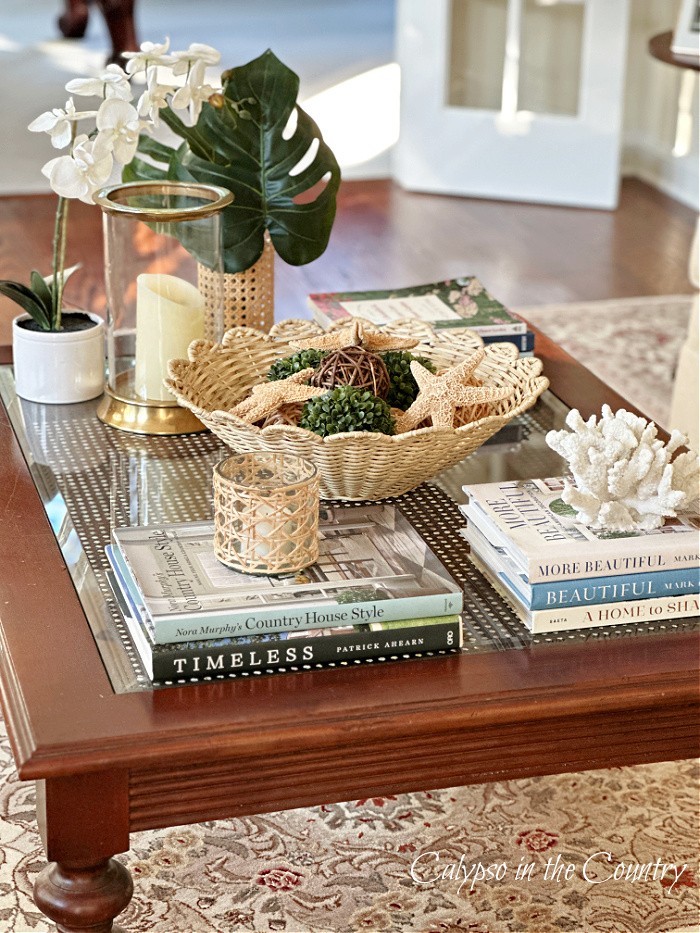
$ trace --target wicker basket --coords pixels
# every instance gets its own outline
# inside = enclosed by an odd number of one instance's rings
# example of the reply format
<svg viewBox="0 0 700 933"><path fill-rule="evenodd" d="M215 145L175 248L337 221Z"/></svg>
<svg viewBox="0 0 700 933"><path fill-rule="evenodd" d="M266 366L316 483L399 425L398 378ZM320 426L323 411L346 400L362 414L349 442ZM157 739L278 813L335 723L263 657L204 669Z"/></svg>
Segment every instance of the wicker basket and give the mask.
<svg viewBox="0 0 700 933"><path fill-rule="evenodd" d="M253 327L268 332L274 321L274 249L269 234L265 231L263 253L254 265L239 273L227 273L222 276L218 273L214 273L202 264L198 264L198 283L207 308L220 306L219 288L223 286L224 331L239 326ZM205 331L208 337L212 332L211 325L208 321Z"/></svg>
<svg viewBox="0 0 700 933"><path fill-rule="evenodd" d="M322 497L355 500L375 500L404 493L470 454L515 416L531 407L549 383L541 374L542 364L537 358L519 358L516 346L508 343L487 345L485 358L475 373L485 384L515 387L509 399L496 404L494 414L455 429L423 428L392 436L366 432L348 432L323 438L297 426L278 424L259 429L231 414L229 410L250 392L252 386L264 380L272 362L293 352L288 342L323 332L313 322L289 320L274 326L269 335L249 328L235 328L227 332L221 345L197 340L189 349L189 359L170 361L168 386L174 396L232 449L238 452L261 450L286 452L312 460L320 473ZM436 331L421 322L407 321L391 324L394 334L417 336L421 341L412 352L429 357L439 370L455 365L483 344L479 337L467 330Z"/></svg>

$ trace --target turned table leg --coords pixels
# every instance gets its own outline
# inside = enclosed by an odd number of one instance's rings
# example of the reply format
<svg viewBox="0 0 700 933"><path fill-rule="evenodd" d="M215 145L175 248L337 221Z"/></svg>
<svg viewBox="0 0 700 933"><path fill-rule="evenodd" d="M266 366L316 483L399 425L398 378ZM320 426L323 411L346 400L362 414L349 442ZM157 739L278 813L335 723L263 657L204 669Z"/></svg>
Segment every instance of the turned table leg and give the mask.
<svg viewBox="0 0 700 933"><path fill-rule="evenodd" d="M59 933L108 933L113 930L113 920L128 904L134 890L128 870L111 856L129 849L128 814L128 777L126 772L110 772L58 778L37 782L37 817L49 864L37 877L34 887L34 897L37 907L57 925Z"/></svg>
<svg viewBox="0 0 700 933"><path fill-rule="evenodd" d="M56 923L59 933L110 933L113 929L113 919L129 904L133 891L132 879L125 867L114 859L105 859L96 865L87 867L52 862L38 875L34 888L34 897L37 907L47 916Z"/></svg>

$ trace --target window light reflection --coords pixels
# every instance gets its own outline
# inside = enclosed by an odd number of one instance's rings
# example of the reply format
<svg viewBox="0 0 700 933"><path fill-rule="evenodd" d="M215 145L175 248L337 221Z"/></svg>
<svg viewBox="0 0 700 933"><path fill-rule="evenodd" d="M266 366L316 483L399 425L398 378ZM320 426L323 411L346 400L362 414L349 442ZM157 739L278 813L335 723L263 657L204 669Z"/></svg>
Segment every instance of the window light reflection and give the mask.
<svg viewBox="0 0 700 933"><path fill-rule="evenodd" d="M399 112L400 70L398 64L391 63L367 71L335 85L307 99L301 104L322 129L324 139L331 148L342 167L359 165L377 156L395 144L399 135Z"/></svg>

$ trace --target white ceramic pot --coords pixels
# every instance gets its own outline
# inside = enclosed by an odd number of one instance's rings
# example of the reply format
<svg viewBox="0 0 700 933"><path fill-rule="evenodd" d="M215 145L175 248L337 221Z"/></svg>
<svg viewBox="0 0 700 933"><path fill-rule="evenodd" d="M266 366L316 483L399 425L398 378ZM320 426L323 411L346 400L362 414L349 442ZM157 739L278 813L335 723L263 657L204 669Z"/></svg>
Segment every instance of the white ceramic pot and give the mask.
<svg viewBox="0 0 700 933"><path fill-rule="evenodd" d="M13 355L16 390L20 397L30 401L53 404L71 403L85 401L101 395L104 387L105 359L104 322L96 315L88 313L95 326L83 330L54 332L29 330L18 325L20 321L29 320L29 315L23 314L13 319Z"/></svg>

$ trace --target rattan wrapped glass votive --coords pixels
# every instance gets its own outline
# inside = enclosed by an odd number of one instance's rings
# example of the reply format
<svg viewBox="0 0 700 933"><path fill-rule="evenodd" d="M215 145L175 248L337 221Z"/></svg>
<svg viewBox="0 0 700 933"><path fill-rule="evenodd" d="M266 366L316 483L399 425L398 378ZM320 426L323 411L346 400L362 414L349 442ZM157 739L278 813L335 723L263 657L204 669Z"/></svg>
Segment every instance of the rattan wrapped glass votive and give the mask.
<svg viewBox="0 0 700 933"><path fill-rule="evenodd" d="M277 574L297 571L314 563L318 557L319 480L316 468L310 461L285 453L256 452L233 455L219 462L214 469L213 480L214 490L215 554L221 562L237 570L253 574Z"/></svg>

